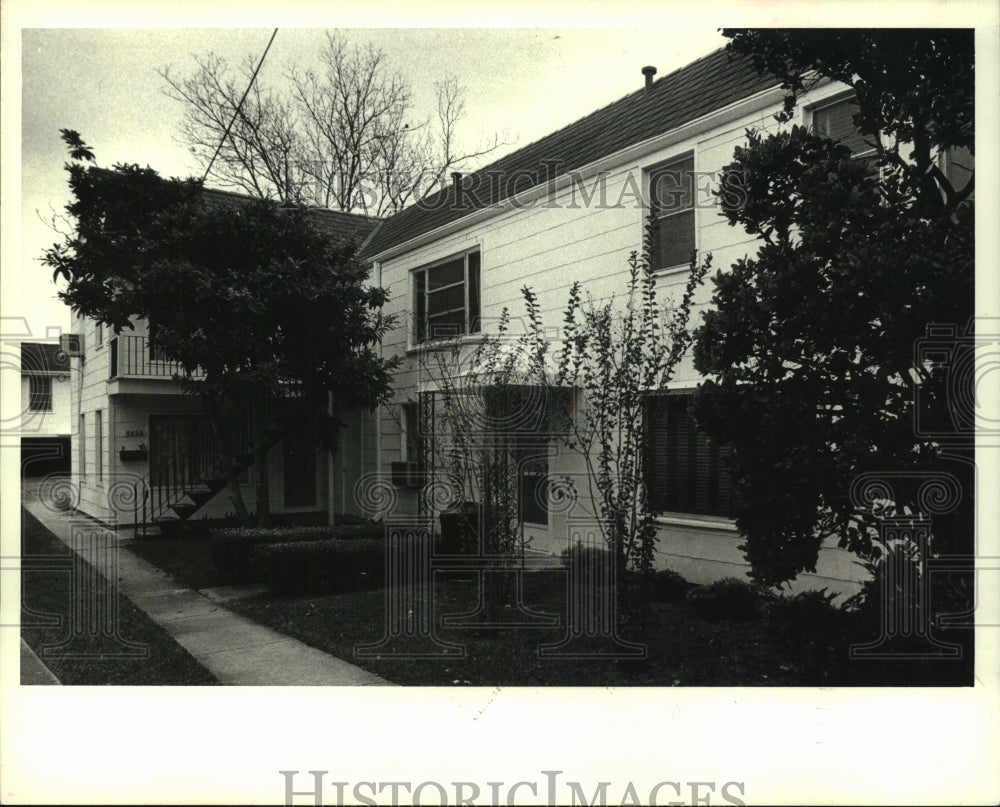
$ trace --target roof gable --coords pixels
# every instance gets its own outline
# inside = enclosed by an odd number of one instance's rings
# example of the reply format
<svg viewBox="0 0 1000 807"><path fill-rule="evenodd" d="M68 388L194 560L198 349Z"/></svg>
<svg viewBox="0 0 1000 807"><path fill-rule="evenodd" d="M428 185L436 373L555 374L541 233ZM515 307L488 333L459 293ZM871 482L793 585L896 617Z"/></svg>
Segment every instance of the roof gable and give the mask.
<svg viewBox="0 0 1000 807"><path fill-rule="evenodd" d="M401 211L383 222L364 251L368 258L461 218L477 209L494 205L511 196L656 136L778 84L774 77L758 75L747 58L732 55L722 48L702 58L603 108L498 160L462 179L463 194L457 205L455 188L450 186Z"/></svg>

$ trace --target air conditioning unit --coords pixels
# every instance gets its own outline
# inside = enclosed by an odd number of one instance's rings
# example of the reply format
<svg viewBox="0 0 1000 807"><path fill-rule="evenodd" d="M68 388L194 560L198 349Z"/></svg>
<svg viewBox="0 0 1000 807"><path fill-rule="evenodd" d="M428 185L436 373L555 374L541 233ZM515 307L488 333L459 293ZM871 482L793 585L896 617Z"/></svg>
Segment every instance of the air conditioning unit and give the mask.
<svg viewBox="0 0 1000 807"><path fill-rule="evenodd" d="M398 487L417 488L423 486L425 474L420 468L417 462L407 461L409 462L391 462L391 482Z"/></svg>
<svg viewBox="0 0 1000 807"><path fill-rule="evenodd" d="M69 357L83 357L83 338L81 334L68 333L70 334L60 334L60 349Z"/></svg>

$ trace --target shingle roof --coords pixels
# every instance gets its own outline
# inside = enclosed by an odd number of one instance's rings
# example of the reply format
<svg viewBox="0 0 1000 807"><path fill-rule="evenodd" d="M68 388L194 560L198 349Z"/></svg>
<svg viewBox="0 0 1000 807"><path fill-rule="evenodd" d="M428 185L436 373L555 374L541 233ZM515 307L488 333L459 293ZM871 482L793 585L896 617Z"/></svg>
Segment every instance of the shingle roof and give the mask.
<svg viewBox="0 0 1000 807"><path fill-rule="evenodd" d="M382 220L360 214L350 213L318 207L309 207L308 212L313 215L317 226L333 238L346 241L355 240L360 246ZM254 199L243 194L211 188L203 188L203 198L220 204L249 203Z"/></svg>
<svg viewBox="0 0 1000 807"><path fill-rule="evenodd" d="M456 189L451 185L385 220L363 252L370 257L469 214L476 208L493 205L515 192L520 192L670 130L777 84L775 78L759 75L746 58L732 56L722 48L654 82L648 90L643 88L555 132L504 157L463 179L465 206L454 204Z"/></svg>
<svg viewBox="0 0 1000 807"><path fill-rule="evenodd" d="M21 347L21 369L22 375L30 375L36 373L65 373L70 371L70 363L67 354L61 350L59 344L49 344L22 342Z"/></svg>

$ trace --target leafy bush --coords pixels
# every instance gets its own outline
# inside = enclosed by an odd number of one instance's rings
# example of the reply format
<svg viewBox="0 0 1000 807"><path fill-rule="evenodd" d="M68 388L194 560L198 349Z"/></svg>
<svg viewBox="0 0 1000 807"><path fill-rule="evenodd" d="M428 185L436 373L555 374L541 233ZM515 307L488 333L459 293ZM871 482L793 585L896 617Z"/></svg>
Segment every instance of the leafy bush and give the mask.
<svg viewBox="0 0 1000 807"><path fill-rule="evenodd" d="M680 574L670 569L658 570L652 574L652 599L657 602L676 602L684 600L687 594L695 586Z"/></svg>
<svg viewBox="0 0 1000 807"><path fill-rule="evenodd" d="M561 558L564 565L569 568L572 575L581 574L584 580L590 581L596 585L601 585L606 580L610 580L614 560L612 554L607 548L594 546L585 546L579 541L569 549L562 551Z"/></svg>
<svg viewBox="0 0 1000 807"><path fill-rule="evenodd" d="M264 579L256 551L259 546L310 541L365 539L381 539L385 526L380 522L368 522L363 524L344 524L310 527L240 528L213 529L210 534L213 561L222 573L233 582L246 582Z"/></svg>
<svg viewBox="0 0 1000 807"><path fill-rule="evenodd" d="M258 562L271 592L275 594L301 594L334 593L362 590L383 585L385 565L384 541L372 538L334 538L334 539L261 544L256 551Z"/></svg>
<svg viewBox="0 0 1000 807"><path fill-rule="evenodd" d="M819 590L808 590L792 596L775 597L767 605L768 626L775 638L783 644L796 649L807 647L827 647L843 644L853 621L848 613L834 606L831 602L838 596L824 588Z"/></svg>
<svg viewBox="0 0 1000 807"><path fill-rule="evenodd" d="M708 585L697 586L688 591L686 597L700 616L711 619L751 620L759 617L762 601L762 595L759 589L748 582L735 578L726 578Z"/></svg>

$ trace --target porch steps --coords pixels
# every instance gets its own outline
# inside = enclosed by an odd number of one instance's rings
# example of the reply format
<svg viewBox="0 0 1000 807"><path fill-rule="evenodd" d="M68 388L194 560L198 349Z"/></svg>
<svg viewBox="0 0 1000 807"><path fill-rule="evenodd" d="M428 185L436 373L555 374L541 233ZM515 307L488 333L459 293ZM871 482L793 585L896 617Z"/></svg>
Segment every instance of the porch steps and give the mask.
<svg viewBox="0 0 1000 807"><path fill-rule="evenodd" d="M153 519L153 524L159 527L164 534L169 534L177 531L179 525L185 521L226 486L225 479L201 479L185 491L183 497L172 504L162 513Z"/></svg>
<svg viewBox="0 0 1000 807"><path fill-rule="evenodd" d="M151 524L159 528L162 535L175 535L179 533L181 525L211 499L226 487L225 473L211 462L205 472L209 475L175 490L180 495L168 504L164 503L160 511L151 518ZM266 428L267 446L269 451L285 434L282 429ZM253 465L255 454L247 452L238 456L238 461L244 468Z"/></svg>

